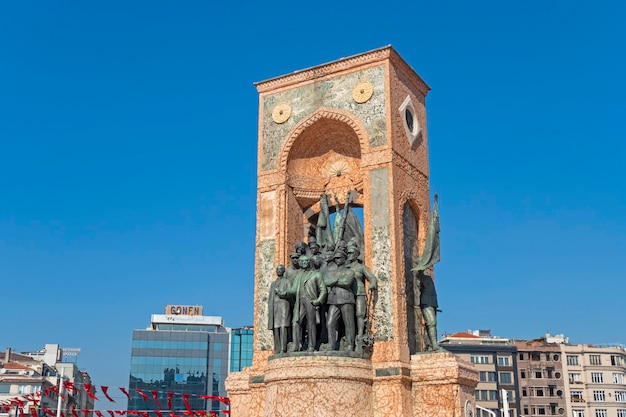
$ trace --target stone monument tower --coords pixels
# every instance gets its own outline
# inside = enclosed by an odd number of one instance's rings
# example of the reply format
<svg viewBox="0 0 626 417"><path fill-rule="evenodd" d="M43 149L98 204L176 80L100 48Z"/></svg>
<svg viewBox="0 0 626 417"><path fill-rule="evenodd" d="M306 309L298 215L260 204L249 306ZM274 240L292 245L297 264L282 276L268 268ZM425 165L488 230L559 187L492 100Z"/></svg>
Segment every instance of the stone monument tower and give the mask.
<svg viewBox="0 0 626 417"><path fill-rule="evenodd" d="M256 239L254 344L253 365L240 373L231 374L226 381L234 417L283 416L461 416L472 409L477 376L474 368L448 353L423 353L422 318L415 297L411 270L424 246L430 211L429 176L425 100L429 87L390 45L379 49L257 83L260 98L259 119L257 217ZM369 293L371 333L373 341L369 354L363 357L320 351L275 355L272 331L268 330L268 297L277 264L288 264L297 241L310 241L320 217L322 195L337 195L337 212L344 204L362 212L363 248L361 260L377 278L377 291Z"/></svg>

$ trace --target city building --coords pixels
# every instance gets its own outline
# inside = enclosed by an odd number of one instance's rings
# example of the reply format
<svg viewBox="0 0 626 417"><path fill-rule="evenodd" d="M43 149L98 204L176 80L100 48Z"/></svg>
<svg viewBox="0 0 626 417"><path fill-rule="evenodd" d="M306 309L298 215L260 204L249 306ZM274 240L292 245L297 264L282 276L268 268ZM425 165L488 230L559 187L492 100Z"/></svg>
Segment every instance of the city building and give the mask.
<svg viewBox="0 0 626 417"><path fill-rule="evenodd" d="M252 348L251 343L253 328L230 329L224 326L223 318L218 316L203 316L202 306L187 306L167 305L164 314L152 314L150 325L146 330L133 330L129 387L130 399L128 403L128 410L138 410L151 411L170 404L173 411L184 411L188 409L186 400L192 410L218 411L225 406L217 400L208 400L201 396L226 397L224 381L230 370L250 365ZM150 394L154 391L157 395L144 398L137 390Z"/></svg>
<svg viewBox="0 0 626 417"><path fill-rule="evenodd" d="M47 408L56 412L58 405L58 394L50 388L58 387L61 379L67 384L77 388L71 392L64 392L61 403L61 409L66 411L77 410L89 410L83 416L92 417L94 405L94 400L89 397L84 388L85 384L91 384L91 378L86 371L78 369L76 363L63 361L64 353L58 344L46 344L42 349L32 352L15 353L11 348L7 348L4 355L0 357L0 403L13 401L22 411L17 414L34 414L40 417L44 415L43 409ZM8 409L0 407L0 417L16 416L16 407ZM15 399L23 402L23 406L16 404ZM35 396L37 392L41 397ZM38 401L32 401L33 397Z"/></svg>
<svg viewBox="0 0 626 417"><path fill-rule="evenodd" d="M474 364L479 372L479 382L475 392L475 396L477 408L476 417L491 417L493 412L496 416L504 416L502 409L507 408L509 417L516 417L521 415L518 401L519 397L517 375L517 349L514 340L492 336L490 330L483 330L473 331L466 331L443 336L440 343L443 348ZM502 394L506 392L506 397Z"/></svg>
<svg viewBox="0 0 626 417"><path fill-rule="evenodd" d="M251 366L252 362L254 332L253 327L249 326L247 327L231 329L231 341L230 372L239 372L243 370L243 368Z"/></svg>
<svg viewBox="0 0 626 417"><path fill-rule="evenodd" d="M561 350L565 380L566 399L568 416L575 417L626 417L626 351L623 346L598 346L579 344L575 345L561 344Z"/></svg>
<svg viewBox="0 0 626 417"><path fill-rule="evenodd" d="M568 341L563 335L553 336L547 334L543 337L527 341L518 339L515 343L518 353L518 374L520 397L520 406L522 414L527 417L534 416L564 416L567 410L565 381L562 361L561 346Z"/></svg>
<svg viewBox="0 0 626 417"><path fill-rule="evenodd" d="M502 416L502 389L507 390L511 417L518 416L530 417L547 416L582 417L626 417L626 351L623 346L598 346L582 344L570 344L568 338L563 335L551 336L548 332L542 337L531 340L515 340L493 337L489 331L473 331L444 335L440 343L447 350L476 365L480 375L480 381L476 390L477 417L490 415L484 409L494 412L496 416ZM514 373L512 378L507 374Z"/></svg>

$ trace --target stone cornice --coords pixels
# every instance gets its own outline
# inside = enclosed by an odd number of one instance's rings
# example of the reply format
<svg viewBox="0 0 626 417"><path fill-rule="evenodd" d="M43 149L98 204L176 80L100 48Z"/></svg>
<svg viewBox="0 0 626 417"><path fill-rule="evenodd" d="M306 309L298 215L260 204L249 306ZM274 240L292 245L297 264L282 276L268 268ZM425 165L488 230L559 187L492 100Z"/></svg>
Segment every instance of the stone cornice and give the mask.
<svg viewBox="0 0 626 417"><path fill-rule="evenodd" d="M254 83L259 93L263 93L324 77L339 72L378 62L389 61L410 79L415 83L419 90L425 96L430 88L426 84L390 45L384 47L360 54L301 70L285 75Z"/></svg>

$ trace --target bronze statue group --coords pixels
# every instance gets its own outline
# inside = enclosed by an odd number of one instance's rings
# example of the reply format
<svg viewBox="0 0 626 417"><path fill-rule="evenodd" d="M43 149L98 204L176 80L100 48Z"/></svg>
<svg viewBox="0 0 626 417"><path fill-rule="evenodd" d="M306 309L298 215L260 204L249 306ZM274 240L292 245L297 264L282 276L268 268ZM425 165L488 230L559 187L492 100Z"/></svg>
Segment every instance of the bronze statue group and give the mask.
<svg viewBox="0 0 626 417"><path fill-rule="evenodd" d="M350 203L353 196L350 191L346 198L343 212L336 196L337 209L335 213L334 227L331 227L328 203L328 196L324 193L320 202L320 211L314 233L309 234L307 243L300 241L295 244L294 252L290 254L291 266L277 265L277 279L271 284L269 296L269 328L274 334L274 353L305 350L309 352L341 350L362 354L364 348L371 345L370 323L367 292L369 291L372 302L377 285L376 276L362 263L363 235L359 220L350 208Z"/></svg>
<svg viewBox="0 0 626 417"><path fill-rule="evenodd" d="M340 351L351 352L358 356L366 354L373 344L371 317L378 283L376 277L363 262L363 233L359 220L349 207L356 191L350 191L347 195L343 211L336 196L334 227L330 224L328 197L324 191L320 203L320 211L314 233L309 234L307 243L298 240L290 256L291 264L287 267L281 264L276 267L277 277L270 286L268 300L268 329L273 331L275 355L290 352ZM424 318L426 347L427 351L440 351L437 341L436 328L437 297L432 278L424 272L439 260L438 223L437 201L435 195L435 210L432 216L424 252L413 269L415 282L421 291L419 304Z"/></svg>

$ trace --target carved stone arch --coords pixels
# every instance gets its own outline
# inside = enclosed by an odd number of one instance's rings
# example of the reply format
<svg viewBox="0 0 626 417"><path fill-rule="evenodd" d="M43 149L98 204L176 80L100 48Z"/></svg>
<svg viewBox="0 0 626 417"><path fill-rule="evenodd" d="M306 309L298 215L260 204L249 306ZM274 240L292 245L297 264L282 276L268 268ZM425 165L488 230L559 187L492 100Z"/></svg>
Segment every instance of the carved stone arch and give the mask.
<svg viewBox="0 0 626 417"><path fill-rule="evenodd" d="M279 154L278 171L286 174L286 180L303 210L308 211L311 219L311 208L315 214L319 211L319 198L325 188L328 192L336 192L343 200L348 189L356 189L358 193L357 205L362 204L363 183L361 161L362 153L368 149L369 139L367 132L361 121L355 115L343 110L322 107L298 123L288 134Z"/></svg>

